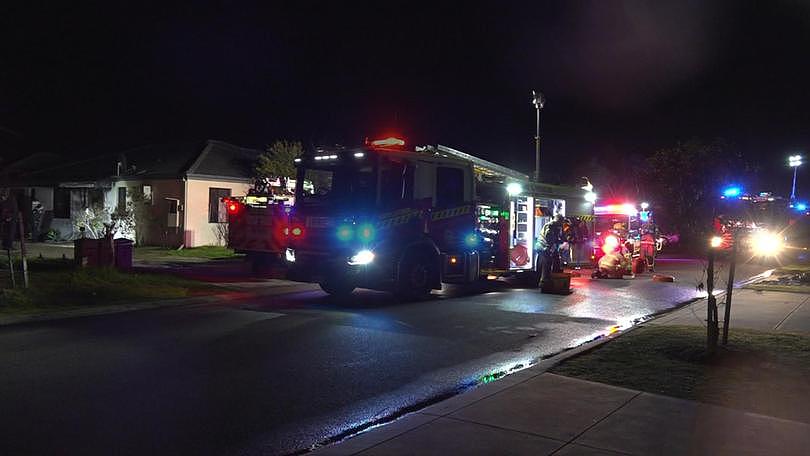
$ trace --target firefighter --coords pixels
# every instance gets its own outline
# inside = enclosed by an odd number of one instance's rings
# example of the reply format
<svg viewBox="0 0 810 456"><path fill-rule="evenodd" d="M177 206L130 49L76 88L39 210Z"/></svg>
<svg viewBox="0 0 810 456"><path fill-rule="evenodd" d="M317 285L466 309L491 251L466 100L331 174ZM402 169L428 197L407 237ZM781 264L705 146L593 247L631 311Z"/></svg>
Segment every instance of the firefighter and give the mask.
<svg viewBox="0 0 810 456"><path fill-rule="evenodd" d="M658 233L657 226L653 223L648 223L642 228L642 232L640 240L640 256L645 262L647 268L650 272L654 272L656 249L656 241Z"/></svg>
<svg viewBox="0 0 810 456"><path fill-rule="evenodd" d="M549 222L542 227L540 235L538 239L540 267L540 283L541 287L545 286L550 282L552 272L562 272L562 260L560 254L560 249L564 241L563 232L563 217L558 214Z"/></svg>

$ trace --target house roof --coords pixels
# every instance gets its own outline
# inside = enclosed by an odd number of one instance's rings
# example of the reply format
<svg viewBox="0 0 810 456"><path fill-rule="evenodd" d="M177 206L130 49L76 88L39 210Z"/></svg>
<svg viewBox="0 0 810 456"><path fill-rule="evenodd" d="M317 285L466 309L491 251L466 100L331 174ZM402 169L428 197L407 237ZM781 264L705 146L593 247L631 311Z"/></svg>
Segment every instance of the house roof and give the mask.
<svg viewBox="0 0 810 456"><path fill-rule="evenodd" d="M252 177L255 164L262 151L236 146L222 141L208 140L205 148L202 152L186 171L187 176L238 178L248 179Z"/></svg>
<svg viewBox="0 0 810 456"><path fill-rule="evenodd" d="M12 181L19 185L56 185L70 183L93 183L97 186L108 186L113 180L133 179L198 177L247 180L251 178L254 163L261 151L237 146L221 141L210 140L202 142L173 143L148 145L67 163L60 163L53 157L40 157L36 160L26 158L12 164L11 168L16 167Z"/></svg>

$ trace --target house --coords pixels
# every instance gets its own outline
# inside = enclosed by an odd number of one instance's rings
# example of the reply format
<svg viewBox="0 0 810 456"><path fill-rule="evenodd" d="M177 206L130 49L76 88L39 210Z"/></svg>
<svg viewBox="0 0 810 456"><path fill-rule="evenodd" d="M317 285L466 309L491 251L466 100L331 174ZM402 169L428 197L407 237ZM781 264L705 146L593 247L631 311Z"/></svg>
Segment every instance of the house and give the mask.
<svg viewBox="0 0 810 456"><path fill-rule="evenodd" d="M30 197L41 209L42 214L35 230L42 234L54 229L62 239L74 239L82 234L78 227L84 219L98 220L114 214L132 213L136 222L134 230L124 230L122 235L147 245L183 246L190 247L223 244L226 240L226 213L222 198L233 195L244 195L251 186L253 165L261 151L237 146L221 141L209 140L204 142L150 145L110 154L67 163L57 163L50 155L31 156L10 165L5 171L10 187L17 193Z"/></svg>

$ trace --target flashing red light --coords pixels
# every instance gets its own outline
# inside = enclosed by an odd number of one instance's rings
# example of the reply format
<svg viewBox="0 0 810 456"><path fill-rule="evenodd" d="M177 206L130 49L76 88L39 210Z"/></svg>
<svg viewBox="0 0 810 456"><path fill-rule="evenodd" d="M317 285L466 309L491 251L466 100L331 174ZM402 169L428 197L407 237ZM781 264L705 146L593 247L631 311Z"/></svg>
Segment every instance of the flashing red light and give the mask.
<svg viewBox="0 0 810 456"><path fill-rule="evenodd" d="M227 211L230 214L236 214L240 209L240 202L229 199L225 198L227 199L223 199L224 204L225 203Z"/></svg>
<svg viewBox="0 0 810 456"><path fill-rule="evenodd" d="M377 147L391 147L404 146L406 142L402 139L394 137L388 137L388 138L371 141L371 145Z"/></svg>

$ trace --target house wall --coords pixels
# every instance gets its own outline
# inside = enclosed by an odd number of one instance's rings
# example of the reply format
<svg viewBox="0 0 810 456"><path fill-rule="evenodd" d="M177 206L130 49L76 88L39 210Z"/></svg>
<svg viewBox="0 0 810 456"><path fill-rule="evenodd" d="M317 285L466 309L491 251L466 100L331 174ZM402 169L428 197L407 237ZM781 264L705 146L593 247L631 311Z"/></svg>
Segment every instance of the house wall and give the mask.
<svg viewBox="0 0 810 456"><path fill-rule="evenodd" d="M133 195L137 192L145 192L144 186L149 186L151 190L151 201L145 202L146 208L137 221L136 233L122 233L125 238L136 239L144 245L154 245L168 247L176 247L183 243L182 206L184 186L182 179L144 179L142 180L122 180L114 182L113 186L105 195L105 206L113 211L117 208L119 187L127 187L127 201L131 204ZM179 227L169 227L169 212L172 198L181 202L178 217L181 222Z"/></svg>
<svg viewBox="0 0 810 456"><path fill-rule="evenodd" d="M30 196L32 190L34 191L36 199L41 203L45 211L53 210L53 199L54 193L52 187L31 187L27 189Z"/></svg>
<svg viewBox="0 0 810 456"><path fill-rule="evenodd" d="M39 216L35 216L32 210L30 218L30 225L26 225L31 229L31 235L38 239L40 235L46 232L52 227L54 192L52 187L35 186L37 187L25 187L21 189L27 196L31 197L31 201L39 201L43 212ZM21 208L22 211L28 210L28 208Z"/></svg>
<svg viewBox="0 0 810 456"><path fill-rule="evenodd" d="M78 232L74 228L73 219L78 211L83 210L81 206L81 193L84 189L72 189L70 192L70 218L61 218L54 216L50 223L49 228L55 229L59 234L62 239L73 239L78 236ZM53 205L55 190L51 188L51 210L53 210Z"/></svg>
<svg viewBox="0 0 810 456"><path fill-rule="evenodd" d="M251 185L248 181L241 182L195 179L187 179L186 184L185 216L185 237L184 242L186 247L194 247L208 245L216 245L222 242L217 236L218 223L209 223L209 188L216 188L231 189L231 196L241 196L246 195Z"/></svg>

